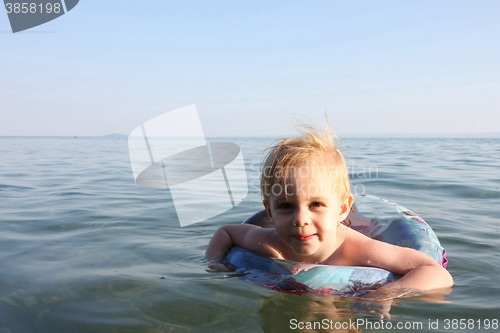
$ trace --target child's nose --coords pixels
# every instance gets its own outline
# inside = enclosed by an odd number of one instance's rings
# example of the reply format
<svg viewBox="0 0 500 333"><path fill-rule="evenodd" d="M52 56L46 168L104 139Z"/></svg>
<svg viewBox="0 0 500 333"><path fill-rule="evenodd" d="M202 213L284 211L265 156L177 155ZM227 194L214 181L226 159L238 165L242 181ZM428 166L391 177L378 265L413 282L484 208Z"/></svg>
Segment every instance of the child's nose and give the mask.
<svg viewBox="0 0 500 333"><path fill-rule="evenodd" d="M311 223L309 213L306 209L302 209L298 208L296 212L293 225L297 227L301 227L309 225Z"/></svg>

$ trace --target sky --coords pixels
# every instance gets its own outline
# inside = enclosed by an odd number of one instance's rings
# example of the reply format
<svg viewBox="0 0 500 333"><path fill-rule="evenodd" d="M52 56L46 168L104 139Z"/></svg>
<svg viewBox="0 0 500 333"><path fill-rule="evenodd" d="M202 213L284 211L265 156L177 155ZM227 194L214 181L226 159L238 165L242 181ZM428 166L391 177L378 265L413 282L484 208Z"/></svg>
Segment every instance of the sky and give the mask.
<svg viewBox="0 0 500 333"><path fill-rule="evenodd" d="M320 124L327 114L330 125L339 135L360 134L443 134L500 132L500 0L463 1L459 0L325 1L230 1L98 1L82 0L70 12L52 21L22 32L12 33L6 12L0 12L0 136L22 135L49 136L96 136L114 133L129 134L143 122L169 111L195 103L206 136L278 136L293 132L293 126L298 121Z"/></svg>

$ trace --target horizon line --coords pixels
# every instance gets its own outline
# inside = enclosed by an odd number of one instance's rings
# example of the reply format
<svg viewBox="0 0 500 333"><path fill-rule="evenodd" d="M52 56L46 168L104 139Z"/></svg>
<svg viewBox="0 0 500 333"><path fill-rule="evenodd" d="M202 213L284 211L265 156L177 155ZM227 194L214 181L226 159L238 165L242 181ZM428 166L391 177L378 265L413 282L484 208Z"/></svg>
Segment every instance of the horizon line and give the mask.
<svg viewBox="0 0 500 333"><path fill-rule="evenodd" d="M364 138L383 137L390 138L388 137L398 138L403 137L407 138L412 137L425 137L429 138L434 137L452 137L457 138L464 137L468 138L472 137L485 138L500 137L500 132L461 132L459 133L353 133L337 134L342 138ZM49 137L72 138L94 138L117 137L127 137L130 135L119 133L111 133L113 134L95 135L0 135L0 137L6 138L7 137ZM245 138L265 138L288 137L296 136L293 134L283 134L281 135L220 135L216 136L210 135L205 135L206 138L226 138L230 137Z"/></svg>

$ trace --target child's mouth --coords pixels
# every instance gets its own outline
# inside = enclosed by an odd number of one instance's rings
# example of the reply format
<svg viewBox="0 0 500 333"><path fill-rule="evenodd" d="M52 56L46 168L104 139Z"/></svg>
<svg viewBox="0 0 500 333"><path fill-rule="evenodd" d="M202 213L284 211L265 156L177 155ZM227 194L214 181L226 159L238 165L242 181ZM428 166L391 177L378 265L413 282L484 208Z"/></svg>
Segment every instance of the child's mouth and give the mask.
<svg viewBox="0 0 500 333"><path fill-rule="evenodd" d="M295 235L295 238L298 239L298 240L303 242L308 241L315 237L318 234L311 234L309 235Z"/></svg>

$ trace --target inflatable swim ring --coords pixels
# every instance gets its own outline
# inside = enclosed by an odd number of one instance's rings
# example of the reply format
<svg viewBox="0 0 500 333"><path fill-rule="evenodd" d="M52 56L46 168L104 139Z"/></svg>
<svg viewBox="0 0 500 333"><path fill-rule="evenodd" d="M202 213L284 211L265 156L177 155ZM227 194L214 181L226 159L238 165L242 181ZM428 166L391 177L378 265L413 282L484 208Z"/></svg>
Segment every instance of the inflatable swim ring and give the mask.
<svg viewBox="0 0 500 333"><path fill-rule="evenodd" d="M225 265L235 270L235 274L239 276L243 281L263 286L275 290L291 293L308 293L326 295L358 296L399 278L391 272L378 268L368 267L313 265L307 270L301 270L296 275L292 274L292 270L298 263L268 258L239 247L234 247L226 255L223 261ZM354 212L349 215L352 224L352 228L372 238L396 245L412 248L423 252L430 256L437 262L445 267L447 263L446 253L431 227L420 217L411 211L395 203L374 196L362 195L356 195ZM243 222L267 227L265 211L261 211Z"/></svg>

